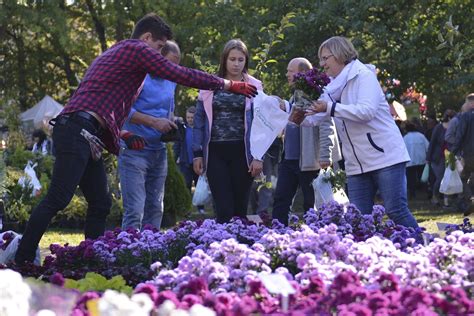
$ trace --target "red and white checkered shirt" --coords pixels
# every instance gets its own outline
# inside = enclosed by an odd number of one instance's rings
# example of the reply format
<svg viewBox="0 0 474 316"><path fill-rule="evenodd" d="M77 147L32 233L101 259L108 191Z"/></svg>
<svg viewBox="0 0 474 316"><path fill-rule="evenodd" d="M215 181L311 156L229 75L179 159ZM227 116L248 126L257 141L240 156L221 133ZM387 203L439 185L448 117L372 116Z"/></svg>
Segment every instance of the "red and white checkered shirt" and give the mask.
<svg viewBox="0 0 474 316"><path fill-rule="evenodd" d="M87 71L78 88L61 114L72 113L80 110L85 111L93 111L102 117L106 124L107 130L101 137L108 151L115 154L119 153L119 132L139 91L141 85L147 73L187 86L205 90L213 90L222 89L224 85L223 79L198 70L191 69L177 65L167 60L157 51L153 49L141 40L125 40L116 44L95 59Z"/></svg>

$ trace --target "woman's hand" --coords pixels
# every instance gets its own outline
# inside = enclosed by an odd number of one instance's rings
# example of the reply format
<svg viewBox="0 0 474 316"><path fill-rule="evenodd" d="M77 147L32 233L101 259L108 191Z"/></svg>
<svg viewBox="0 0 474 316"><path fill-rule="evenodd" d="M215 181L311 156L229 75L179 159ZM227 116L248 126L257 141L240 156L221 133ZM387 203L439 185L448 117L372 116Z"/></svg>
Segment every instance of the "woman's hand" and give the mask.
<svg viewBox="0 0 474 316"><path fill-rule="evenodd" d="M252 177L256 177L257 176L262 172L263 168L263 161L258 160L254 159L251 163L249 167L249 172L251 173Z"/></svg>
<svg viewBox="0 0 474 316"><path fill-rule="evenodd" d="M193 169L196 174L200 176L201 175L203 174L203 157L198 157L193 159Z"/></svg>
<svg viewBox="0 0 474 316"><path fill-rule="evenodd" d="M324 169L330 166L331 164L331 162L327 161L319 161L319 166L320 164L321 169Z"/></svg>
<svg viewBox="0 0 474 316"><path fill-rule="evenodd" d="M313 105L309 108L306 111L306 116L315 114L317 113L326 112L327 108L327 102L323 100L316 100L318 101L313 101Z"/></svg>

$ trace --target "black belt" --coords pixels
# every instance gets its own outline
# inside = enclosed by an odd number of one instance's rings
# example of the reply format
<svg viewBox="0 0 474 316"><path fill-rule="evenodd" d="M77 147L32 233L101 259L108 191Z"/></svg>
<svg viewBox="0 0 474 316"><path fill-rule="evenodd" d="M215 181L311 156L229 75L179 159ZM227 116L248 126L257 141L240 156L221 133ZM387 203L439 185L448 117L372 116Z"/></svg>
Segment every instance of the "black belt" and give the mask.
<svg viewBox="0 0 474 316"><path fill-rule="evenodd" d="M68 113L61 115L57 118L55 123L61 125L66 123L68 119L80 118L84 120L89 121L94 127L97 131L101 131L103 129L99 121L91 114L85 111L75 111L77 112Z"/></svg>

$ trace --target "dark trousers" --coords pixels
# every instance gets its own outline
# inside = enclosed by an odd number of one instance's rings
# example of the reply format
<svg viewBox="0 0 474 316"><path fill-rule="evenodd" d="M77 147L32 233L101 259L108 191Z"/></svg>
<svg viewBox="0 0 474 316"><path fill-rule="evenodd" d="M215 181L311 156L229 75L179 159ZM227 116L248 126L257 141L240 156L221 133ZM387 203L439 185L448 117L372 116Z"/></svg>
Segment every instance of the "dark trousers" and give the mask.
<svg viewBox="0 0 474 316"><path fill-rule="evenodd" d="M253 182L251 191L250 196L250 207L253 214L263 215L261 216L269 215L269 210L271 209L273 197L274 188L269 188L264 185L262 187L262 183ZM265 176L265 181L271 183L272 176L276 176L276 168L278 164L278 156L269 154L269 152L267 152L264 158L263 165L263 173Z"/></svg>
<svg viewBox="0 0 474 316"><path fill-rule="evenodd" d="M192 186L193 181L197 182L198 176L198 175L194 173L193 166L192 164L184 163L179 162L179 166L180 172L181 172L184 178L186 186L190 191Z"/></svg>
<svg viewBox="0 0 474 316"><path fill-rule="evenodd" d="M416 197L416 191L419 186L424 167L424 165L414 165L416 166L412 166L406 167L407 189L408 195L411 199Z"/></svg>
<svg viewBox="0 0 474 316"><path fill-rule="evenodd" d="M474 210L474 205L472 201L472 194L474 191L474 157L472 156L470 157L464 157L464 165L463 170L460 175L463 185L463 190L462 194L460 194L458 203L461 210L464 212L468 211L469 209Z"/></svg>
<svg viewBox="0 0 474 316"><path fill-rule="evenodd" d="M301 187L303 195L303 207L305 212L309 209L314 207L314 192L311 182L317 177L319 170L313 171L300 171L298 160L289 160L283 159L280 163L279 167L278 180L274 197L274 202L272 216L275 219L288 226L288 217L293 199L299 186Z"/></svg>
<svg viewBox="0 0 474 316"><path fill-rule="evenodd" d="M15 261L19 263L26 261L33 261L37 247L52 218L61 210L67 207L73 196L78 185L81 189L88 204L84 230L86 238L95 239L104 233L106 219L111 207L111 198L107 190L107 180L103 160L94 161L91 157L90 147L88 142L80 133L82 129L86 129L92 134L96 135L100 132L92 122L80 117L72 117L62 122L58 120L53 131L53 140L55 145L56 157L50 186L46 196L35 208L30 217L16 254Z"/></svg>
<svg viewBox="0 0 474 316"><path fill-rule="evenodd" d="M217 222L221 223L228 222L233 216L244 217L247 215L247 208L250 189L253 179L248 171L248 167L246 159L244 142L211 142L209 146L209 153L207 167L207 175L210 188L215 205L216 217Z"/></svg>

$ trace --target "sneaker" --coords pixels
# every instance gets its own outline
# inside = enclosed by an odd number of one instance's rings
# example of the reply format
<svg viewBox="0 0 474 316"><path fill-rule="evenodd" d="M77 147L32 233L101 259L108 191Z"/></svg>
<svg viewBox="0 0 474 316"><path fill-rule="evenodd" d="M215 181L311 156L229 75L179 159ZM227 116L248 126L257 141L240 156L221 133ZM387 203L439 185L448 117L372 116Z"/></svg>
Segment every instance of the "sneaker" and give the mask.
<svg viewBox="0 0 474 316"><path fill-rule="evenodd" d="M198 210L199 214L205 214L205 209L203 208L199 208Z"/></svg>

